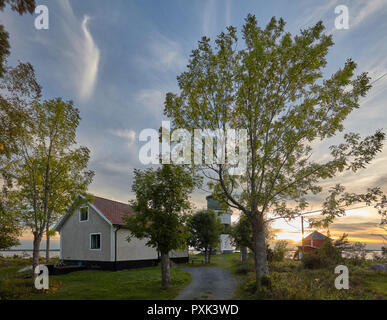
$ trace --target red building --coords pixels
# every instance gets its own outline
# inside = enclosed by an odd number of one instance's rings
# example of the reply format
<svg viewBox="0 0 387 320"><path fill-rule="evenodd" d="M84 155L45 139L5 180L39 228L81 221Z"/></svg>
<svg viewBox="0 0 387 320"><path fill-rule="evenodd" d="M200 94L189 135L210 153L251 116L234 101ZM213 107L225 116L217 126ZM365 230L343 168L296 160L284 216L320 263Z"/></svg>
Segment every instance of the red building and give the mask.
<svg viewBox="0 0 387 320"><path fill-rule="evenodd" d="M303 251L306 253L314 252L315 251L323 245L324 240L328 238L324 235L318 232L319 231L314 231L314 232L305 237L303 241L304 247L303 249L302 245L297 247L301 253Z"/></svg>

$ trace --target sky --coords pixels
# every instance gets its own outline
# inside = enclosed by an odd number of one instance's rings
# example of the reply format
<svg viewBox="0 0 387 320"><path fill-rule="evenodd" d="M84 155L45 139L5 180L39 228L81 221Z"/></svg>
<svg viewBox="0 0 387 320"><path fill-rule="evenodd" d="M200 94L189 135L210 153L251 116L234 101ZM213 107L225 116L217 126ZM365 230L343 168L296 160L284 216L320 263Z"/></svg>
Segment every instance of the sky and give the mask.
<svg viewBox="0 0 387 320"><path fill-rule="evenodd" d="M159 129L162 120L167 120L163 115L163 102L167 92L178 92L176 77L185 70L191 50L195 48L203 34L213 39L230 24L240 30L248 13L255 14L260 25L264 27L272 16L283 17L286 22L286 30L294 34L322 19L328 33L333 34L334 45L328 55L327 76L343 65L348 57L358 63L358 73L367 71L374 81L387 72L387 0L358 1L330 0L308 1L206 0L184 1L85 0L81 1L60 0L38 1L36 5L46 5L49 10L49 30L38 30L33 26L37 14L21 16L7 9L0 13L0 20L10 34L11 54L8 61L11 66L19 60L32 62L45 99L60 97L72 101L79 108L82 119L77 132L77 141L91 150L90 169L94 170L96 176L88 191L96 195L125 202L133 198L131 187L134 168L144 168L138 158L139 148L144 144L138 141L138 133L145 128ZM367 96L361 100L361 107L350 115L345 123L347 131L355 131L364 136L374 133L378 129L387 129L387 76L377 80ZM374 209L361 208L347 211L347 216L339 219L330 228L331 236L336 237L344 232L349 233L351 241L366 242L370 248L378 248L382 243L383 230L377 227L380 218ZM356 174L345 173L322 186L328 187L339 181L349 187L348 191L362 191L371 186L381 186L387 193L387 147L366 169ZM301 239L300 220L289 223L278 221L272 226L278 231L277 238L295 242ZM335 8L339 5L347 5L349 14L349 29L335 29ZM197 208L205 207L205 193L197 192L191 197ZM322 159L327 156L327 148L332 140L317 146L315 156ZM320 199L313 199L311 210L319 209ZM233 220L237 219L238 213L234 212Z"/></svg>

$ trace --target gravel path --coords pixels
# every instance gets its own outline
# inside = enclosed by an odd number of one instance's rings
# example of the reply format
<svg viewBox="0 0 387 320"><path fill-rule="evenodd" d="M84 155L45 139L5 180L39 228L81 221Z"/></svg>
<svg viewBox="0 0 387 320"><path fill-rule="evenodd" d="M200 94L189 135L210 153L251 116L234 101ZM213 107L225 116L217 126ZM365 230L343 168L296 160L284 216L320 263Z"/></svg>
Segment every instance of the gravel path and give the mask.
<svg viewBox="0 0 387 320"><path fill-rule="evenodd" d="M217 267L182 267L181 270L190 272L192 276L192 280L190 284L181 291L175 300L228 300L232 298L235 289L236 281L235 277L227 270Z"/></svg>

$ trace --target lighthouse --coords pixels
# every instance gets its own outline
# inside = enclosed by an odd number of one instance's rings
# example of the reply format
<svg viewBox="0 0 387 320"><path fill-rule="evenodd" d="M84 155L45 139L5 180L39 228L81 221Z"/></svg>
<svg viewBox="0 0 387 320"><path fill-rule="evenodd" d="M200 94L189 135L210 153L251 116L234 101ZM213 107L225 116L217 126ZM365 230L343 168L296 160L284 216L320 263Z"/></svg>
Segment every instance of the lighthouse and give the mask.
<svg viewBox="0 0 387 320"><path fill-rule="evenodd" d="M225 210L221 205L212 195L206 197L207 203L207 209L209 209L213 210L218 214L221 221L224 226L224 233L221 234L220 239L220 249L221 253L233 253L233 249L230 235L226 233L231 226L231 219L232 211L228 209L229 210Z"/></svg>

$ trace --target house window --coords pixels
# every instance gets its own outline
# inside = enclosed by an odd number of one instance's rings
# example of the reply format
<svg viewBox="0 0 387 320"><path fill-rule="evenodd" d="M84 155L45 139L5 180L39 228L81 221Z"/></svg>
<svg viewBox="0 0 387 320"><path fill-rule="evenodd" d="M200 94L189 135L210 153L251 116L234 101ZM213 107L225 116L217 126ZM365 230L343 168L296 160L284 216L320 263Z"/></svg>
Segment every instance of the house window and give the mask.
<svg viewBox="0 0 387 320"><path fill-rule="evenodd" d="M91 234L90 237L90 249L95 250L100 250L101 248L101 234Z"/></svg>
<svg viewBox="0 0 387 320"><path fill-rule="evenodd" d="M88 219L88 207L84 207L80 208L80 221L87 221Z"/></svg>

